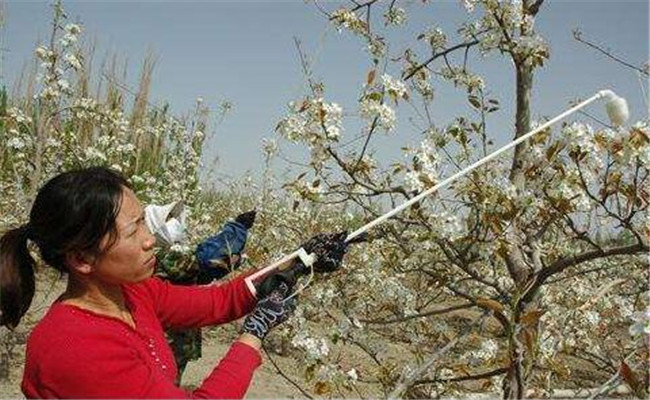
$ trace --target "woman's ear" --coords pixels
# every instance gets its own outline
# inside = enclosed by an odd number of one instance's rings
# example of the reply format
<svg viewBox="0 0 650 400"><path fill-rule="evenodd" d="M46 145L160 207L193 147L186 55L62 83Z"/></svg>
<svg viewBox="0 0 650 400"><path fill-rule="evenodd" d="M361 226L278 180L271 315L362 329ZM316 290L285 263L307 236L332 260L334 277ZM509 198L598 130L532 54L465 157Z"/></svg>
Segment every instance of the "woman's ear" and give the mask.
<svg viewBox="0 0 650 400"><path fill-rule="evenodd" d="M80 274L84 275L88 275L93 271L95 262L95 257L92 257L87 254L85 254L78 252L68 253L65 258L66 264L70 270L70 272L74 271Z"/></svg>

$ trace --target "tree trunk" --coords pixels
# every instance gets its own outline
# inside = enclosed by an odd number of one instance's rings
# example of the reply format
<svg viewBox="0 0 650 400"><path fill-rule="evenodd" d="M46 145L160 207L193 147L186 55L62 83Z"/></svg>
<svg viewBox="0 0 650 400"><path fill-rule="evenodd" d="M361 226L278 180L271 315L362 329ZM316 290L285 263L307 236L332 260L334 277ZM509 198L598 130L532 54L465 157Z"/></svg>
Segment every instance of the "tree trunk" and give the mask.
<svg viewBox="0 0 650 400"><path fill-rule="evenodd" d="M516 106L515 139L519 138L531 130L530 99L533 82L533 68L516 61ZM523 152L528 144L524 142L519 144L515 147L515 151L510 172L510 180L518 187L523 183L522 172L523 162Z"/></svg>
<svg viewBox="0 0 650 400"><path fill-rule="evenodd" d="M503 383L503 399L520 399L525 396L527 376L525 366L535 361L525 359L532 356L526 350L522 342L523 335L531 335L536 338L536 332L523 332L519 322L519 316L524 310L525 305L519 303L512 319L512 324L509 335L509 352L510 364ZM526 63L524 58L519 55L512 54L516 70L516 104L515 127L515 140L531 131L531 122L530 103L534 74L534 67ZM521 294L528 281L530 271L524 260L524 256L520 244L522 234L515 220L508 235L510 241L508 260L510 274L515 282L517 289ZM521 190L525 184L523 171L524 163L524 151L528 145L526 142L516 145L509 177L517 189ZM525 10L530 8L532 1L526 1L523 6ZM531 35L533 32L527 32L522 29L521 36Z"/></svg>

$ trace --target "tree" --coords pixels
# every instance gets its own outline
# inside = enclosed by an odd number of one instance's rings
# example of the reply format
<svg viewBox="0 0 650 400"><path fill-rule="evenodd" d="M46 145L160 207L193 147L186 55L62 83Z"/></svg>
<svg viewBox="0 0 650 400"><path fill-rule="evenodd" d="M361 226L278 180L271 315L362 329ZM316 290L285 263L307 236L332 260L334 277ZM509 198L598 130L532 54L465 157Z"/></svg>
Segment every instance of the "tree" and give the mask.
<svg viewBox="0 0 650 400"><path fill-rule="evenodd" d="M606 126L597 129L578 121L564 124L558 131L549 130L517 146L511 159L492 162L434 198L425 201L380 228L373 243L351 256L348 272L326 283L295 323L302 331L293 341L311 356L307 376L316 379L315 391L321 394L335 389L322 378L338 376L349 387L352 374L335 368L326 343L342 342L358 347L375 366L363 372L381 385L385 395L438 396L453 390L455 382L481 380L488 389L491 377L501 376L503 398L523 398L529 389L549 391L568 376L567 366L555 356L561 353L586 360L613 375L619 368L611 361L629 356L642 364L648 348L641 338L613 345L611 337L627 323L633 311L648 304L638 296L648 290L645 274L649 231L644 219L648 204L647 182L650 157L650 128L646 120L627 128ZM455 42L447 38L451 35L434 26L418 35L415 43L389 55L391 27L406 23L407 13L395 2L370 0L347 7L314 5L339 29L357 36L368 47L369 67L357 109L346 113L336 102L326 101L326 84L313 78L306 57L301 58L310 89L301 100L293 102L275 130L287 141L305 144L311 152L309 166L285 186L299 198L314 204L343 205L369 220L435 184L451 165L459 168L484 156L492 146L485 121L499 109L499 100L491 97L481 77L471 72L468 62L471 52L497 52L514 66L516 116L514 139L533 129L530 98L535 72L549 59L549 48L534 28L535 17L543 10L543 0L466 0L462 2L472 19L458 28ZM419 120L423 140L418 148L404 149L410 160L383 167L369 154L379 131L394 132L398 106L408 105ZM450 126L436 127L429 115L436 85L451 84L466 92L472 116L458 116ZM410 349L417 366L405 370L374 344L384 342ZM489 313L488 319L475 312L455 335L436 317L463 309ZM344 142L344 118L351 113L363 123L358 136ZM307 329L309 319L330 319L332 329L320 335ZM435 350L451 342L466 352L459 358L458 350L450 357ZM605 375L591 379L595 383L606 380ZM419 6L426 12L429 2L423 1Z"/></svg>

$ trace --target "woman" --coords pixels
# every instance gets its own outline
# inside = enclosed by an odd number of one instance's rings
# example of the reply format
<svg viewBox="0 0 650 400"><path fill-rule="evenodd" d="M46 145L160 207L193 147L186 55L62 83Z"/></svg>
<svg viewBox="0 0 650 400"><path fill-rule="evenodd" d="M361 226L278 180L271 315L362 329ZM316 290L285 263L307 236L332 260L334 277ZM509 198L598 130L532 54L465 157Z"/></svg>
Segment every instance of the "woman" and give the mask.
<svg viewBox="0 0 650 400"><path fill-rule="evenodd" d="M5 233L0 240L0 323L11 328L16 326L29 307L34 293L34 262L27 249L28 239L37 245L42 258L48 265L68 274L67 288L33 330L28 340L22 389L27 398L177 398L192 397L215 398L240 398L245 395L254 371L261 363L259 351L262 340L273 327L287 319L295 305L293 300L284 301L291 289L284 281L258 291L259 302L240 278L219 286L175 286L152 277L156 261L153 251L155 240L145 226L142 207L125 179L114 171L99 166L60 174L41 187L31 210L29 223ZM232 345L226 355L197 390L188 393L174 385L177 369L163 333L164 328L187 328L226 323L246 315L241 334ZM309 242L318 244L317 257L340 264L345 248L343 239L325 242L313 237Z"/></svg>

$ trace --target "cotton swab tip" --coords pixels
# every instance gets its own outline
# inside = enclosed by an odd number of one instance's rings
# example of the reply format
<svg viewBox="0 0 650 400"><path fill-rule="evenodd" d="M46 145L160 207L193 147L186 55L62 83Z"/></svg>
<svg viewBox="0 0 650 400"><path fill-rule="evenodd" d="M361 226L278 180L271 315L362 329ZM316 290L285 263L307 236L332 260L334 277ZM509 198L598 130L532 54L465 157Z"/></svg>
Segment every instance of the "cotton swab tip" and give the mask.
<svg viewBox="0 0 650 400"><path fill-rule="evenodd" d="M602 96L606 98L607 101L606 106L606 111L609 118L612 124L617 127L623 125L628 120L629 116L629 110L627 102L624 98L617 95L611 90L603 90L601 92Z"/></svg>

